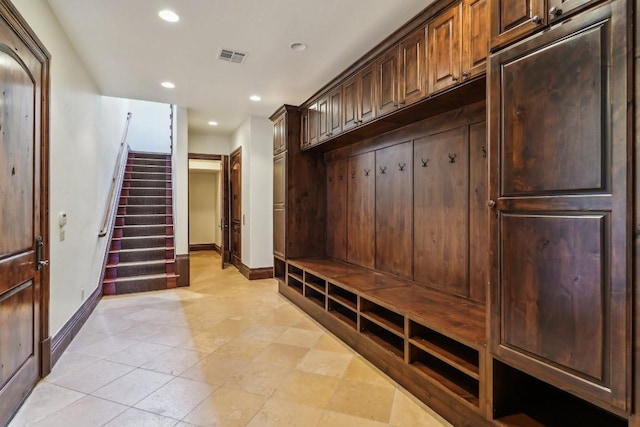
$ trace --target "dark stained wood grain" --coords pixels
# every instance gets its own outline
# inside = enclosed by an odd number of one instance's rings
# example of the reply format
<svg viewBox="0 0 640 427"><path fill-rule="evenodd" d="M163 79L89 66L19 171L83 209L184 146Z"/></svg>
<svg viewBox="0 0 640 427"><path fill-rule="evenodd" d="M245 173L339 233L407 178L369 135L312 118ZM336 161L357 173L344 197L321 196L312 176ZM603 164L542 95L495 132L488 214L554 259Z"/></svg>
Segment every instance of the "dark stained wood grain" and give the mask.
<svg viewBox="0 0 640 427"><path fill-rule="evenodd" d="M427 34L429 54L428 59L428 89L429 93L436 92L456 84L461 80L461 67L462 57L461 20L462 4L451 7L428 24L427 29Z"/></svg>
<svg viewBox="0 0 640 427"><path fill-rule="evenodd" d="M354 75L345 81L342 85L342 104L341 108L342 116L342 128L345 132L357 126L358 126L360 117L358 108L360 93L360 80L359 75Z"/></svg>
<svg viewBox="0 0 640 427"><path fill-rule="evenodd" d="M274 205L273 222L273 248L274 254L284 258L285 255L285 248L286 230L285 225L286 217L285 213L286 203L286 173L287 169L286 164L286 152L274 158L274 183L273 187L274 191L273 200Z"/></svg>
<svg viewBox="0 0 640 427"><path fill-rule="evenodd" d="M347 194L348 172L348 165L346 159L342 159L326 165L327 173L326 177L327 181L327 226L326 224L327 233L326 252L329 257L345 260L347 256Z"/></svg>
<svg viewBox="0 0 640 427"><path fill-rule="evenodd" d="M274 124L274 132L273 139L274 151L274 155L278 154L286 149L285 143L286 144L285 132L286 126L285 116L280 116Z"/></svg>
<svg viewBox="0 0 640 427"><path fill-rule="evenodd" d="M314 102L310 104L308 108L305 108L308 118L306 137L302 139L306 140L309 146L313 146L319 143L319 136L320 116L318 108L318 101L314 101ZM289 126L293 126L290 123Z"/></svg>
<svg viewBox="0 0 640 427"><path fill-rule="evenodd" d="M413 176L413 145L411 141L376 151L376 269L408 278L412 278L412 229L413 221L412 216L413 190L412 186Z"/></svg>
<svg viewBox="0 0 640 427"><path fill-rule="evenodd" d="M425 96L427 91L426 84L426 36L424 28L420 28L400 43L400 59L399 82L399 104L402 106L413 103Z"/></svg>
<svg viewBox="0 0 640 427"><path fill-rule="evenodd" d="M376 116L375 104L376 90L376 68L373 64L363 68L358 74L360 83L358 102L359 124L365 123L375 118Z"/></svg>
<svg viewBox="0 0 640 427"><path fill-rule="evenodd" d="M375 267L375 161L375 153L371 152L348 158L348 236L348 242L347 261L370 268Z"/></svg>
<svg viewBox="0 0 640 427"><path fill-rule="evenodd" d="M242 215L242 147L238 147L230 156L230 225L230 260L232 264L239 268L242 263Z"/></svg>
<svg viewBox="0 0 640 427"><path fill-rule="evenodd" d="M311 272L329 280L342 276L368 273L367 269L344 262L322 258L302 258L304 259L292 260L288 260L289 264Z"/></svg>
<svg viewBox="0 0 640 427"><path fill-rule="evenodd" d="M488 6L489 0L463 0L462 31L462 39L463 59L461 76L463 80L474 77L486 71L486 61L489 50L489 21Z"/></svg>
<svg viewBox="0 0 640 427"><path fill-rule="evenodd" d="M331 92L329 96L329 137L336 135L340 134L342 131L342 87L338 87Z"/></svg>
<svg viewBox="0 0 640 427"><path fill-rule="evenodd" d="M358 274L351 274L339 277L335 279L335 283L353 292L360 294L366 293L370 291L381 289L388 289L412 285L411 282L384 274L378 273L372 271Z"/></svg>
<svg viewBox="0 0 640 427"><path fill-rule="evenodd" d="M527 35L543 27L546 22L547 16L547 12L545 9L545 0L491 0L489 4L490 8L490 42L492 48L501 47ZM531 20L535 16L539 17L540 22L536 23Z"/></svg>
<svg viewBox="0 0 640 427"><path fill-rule="evenodd" d="M376 110L376 116L380 116L395 111L398 107L398 80L399 58L399 51L397 46L394 46L377 60L376 65L376 76L375 85L376 93L375 102Z"/></svg>
<svg viewBox="0 0 640 427"><path fill-rule="evenodd" d="M468 296L468 190L469 186L468 165L468 127L463 127L422 138L414 141L414 261L414 280L457 295Z"/></svg>
<svg viewBox="0 0 640 427"><path fill-rule="evenodd" d="M328 93L322 97L318 99L317 104L317 109L316 116L317 114L318 138L318 142L321 142L329 138L331 122L330 111L330 94Z"/></svg>
<svg viewBox="0 0 640 427"><path fill-rule="evenodd" d="M489 252L490 248L488 194L488 154L486 122L470 125L469 132L469 286L469 297L474 300L484 302L487 298L489 271Z"/></svg>

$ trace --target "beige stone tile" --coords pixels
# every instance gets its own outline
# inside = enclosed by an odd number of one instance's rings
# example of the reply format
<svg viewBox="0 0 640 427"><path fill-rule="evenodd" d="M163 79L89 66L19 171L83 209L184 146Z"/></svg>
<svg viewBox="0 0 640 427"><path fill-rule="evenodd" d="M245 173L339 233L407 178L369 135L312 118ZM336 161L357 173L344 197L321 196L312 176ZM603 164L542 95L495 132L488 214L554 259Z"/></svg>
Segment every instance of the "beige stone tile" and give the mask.
<svg viewBox="0 0 640 427"><path fill-rule="evenodd" d="M156 318L166 315L166 312L152 308L146 308L144 309L138 310L124 317L125 319L134 320L142 322L147 322Z"/></svg>
<svg viewBox="0 0 640 427"><path fill-rule="evenodd" d="M110 337L111 335L100 332L94 332L87 330L83 329L72 341L69 345L66 350L69 351L75 351L79 349L103 340Z"/></svg>
<svg viewBox="0 0 640 427"><path fill-rule="evenodd" d="M339 353L350 354L354 354L355 351L338 339L329 333L323 333L321 337L318 340L313 346L314 349L330 351Z"/></svg>
<svg viewBox="0 0 640 427"><path fill-rule="evenodd" d="M322 350L311 349L295 368L298 370L323 375L342 378L354 355L338 353Z"/></svg>
<svg viewBox="0 0 640 427"><path fill-rule="evenodd" d="M193 335L198 335L188 328L178 327L165 327L159 332L146 338L145 341L153 343L165 345L170 346L177 346L186 341L193 338Z"/></svg>
<svg viewBox="0 0 640 427"><path fill-rule="evenodd" d="M214 387L205 383L197 382L182 378L175 378L141 401L134 405L137 408L158 414L163 416L177 419L181 419L189 413L214 391Z"/></svg>
<svg viewBox="0 0 640 427"><path fill-rule="evenodd" d="M135 369L130 366L104 360L101 360L82 369L64 376L52 382L57 385L85 393L91 393L118 378Z"/></svg>
<svg viewBox="0 0 640 427"><path fill-rule="evenodd" d="M335 393L327 406L327 409L338 412L385 423L389 423L395 392L395 388L391 386L382 386L374 384L350 380L342 380L338 386Z"/></svg>
<svg viewBox="0 0 640 427"><path fill-rule="evenodd" d="M256 324L242 334L241 337L251 339L263 341L272 342L282 335L286 330L287 328L283 326L271 325L260 324Z"/></svg>
<svg viewBox="0 0 640 427"><path fill-rule="evenodd" d="M233 374L224 384L228 387L242 390L247 392L259 394L265 396L270 396L286 378L291 371L287 368L281 366L273 365L261 362L250 362L241 370Z"/></svg>
<svg viewBox="0 0 640 427"><path fill-rule="evenodd" d="M220 348L215 353L216 355L238 359L252 359L262 351L268 344L268 342L241 338L237 338L232 340Z"/></svg>
<svg viewBox="0 0 640 427"><path fill-rule="evenodd" d="M314 331L306 329L295 328L291 327L286 330L282 335L274 341L283 344L295 345L309 348L313 347L321 336L322 336L323 332L318 330Z"/></svg>
<svg viewBox="0 0 640 427"><path fill-rule="evenodd" d="M30 395L10 424L9 427L21 427L30 425L86 396L85 394L49 383L40 383Z"/></svg>
<svg viewBox="0 0 640 427"><path fill-rule="evenodd" d="M33 424L33 426L42 427L77 427L100 426L108 422L126 410L126 406L91 396L85 396L72 404Z"/></svg>
<svg viewBox="0 0 640 427"><path fill-rule="evenodd" d="M165 330L166 326L158 324L153 323L145 322L117 334L118 337L127 338L144 341L148 338Z"/></svg>
<svg viewBox="0 0 640 427"><path fill-rule="evenodd" d="M318 427L387 427L388 424L354 416L331 411L325 411L317 426ZM427 426L420 424L406 424L402 427L427 427Z"/></svg>
<svg viewBox="0 0 640 427"><path fill-rule="evenodd" d="M273 398L266 402L262 408L254 417L248 425L248 427L311 427L316 426L323 414L321 409L295 403L283 400Z"/></svg>
<svg viewBox="0 0 640 427"><path fill-rule="evenodd" d="M273 397L320 408L325 408L337 389L340 380L336 378L303 372L295 371L279 386Z"/></svg>
<svg viewBox="0 0 640 427"><path fill-rule="evenodd" d="M435 427L451 427L453 426L425 405L417 402L415 398L409 396L406 391L399 389L396 391L391 413L390 421L390 425L394 427L414 426Z"/></svg>
<svg viewBox="0 0 640 427"><path fill-rule="evenodd" d="M140 342L111 355L106 358L108 360L132 366L138 367L146 363L172 349L172 347L158 344L144 342Z"/></svg>
<svg viewBox="0 0 640 427"><path fill-rule="evenodd" d="M130 408L109 422L103 427L170 427L175 426L178 420L161 416L162 415L155 414L134 408Z"/></svg>
<svg viewBox="0 0 640 427"><path fill-rule="evenodd" d="M232 340L232 337L214 336L206 332L194 336L193 338L181 343L178 347L201 352L206 353L213 353Z"/></svg>
<svg viewBox="0 0 640 427"><path fill-rule="evenodd" d="M299 329L305 329L313 331L323 331L323 328L316 323L315 321L310 318L306 317L303 317L297 322L293 325L292 326Z"/></svg>
<svg viewBox="0 0 640 427"><path fill-rule="evenodd" d="M132 327L137 326L142 322L131 319L127 319L119 317L113 317L96 315L89 318L83 327L89 332L95 332L113 335L120 333Z"/></svg>
<svg viewBox="0 0 640 427"><path fill-rule="evenodd" d="M265 402L265 397L255 394L233 389L222 387L217 390L212 394L182 420L195 425L202 426L233 427L244 427Z"/></svg>
<svg viewBox="0 0 640 427"><path fill-rule="evenodd" d="M297 365L308 352L308 348L276 343L270 343L254 358L255 361L260 362L283 366L292 369Z"/></svg>
<svg viewBox="0 0 640 427"><path fill-rule="evenodd" d="M220 356L214 353L206 357L187 370L180 374L181 377L214 385L218 385L223 383L233 375L242 370L249 362L249 360L243 359L236 359Z"/></svg>
<svg viewBox="0 0 640 427"><path fill-rule="evenodd" d="M66 375L73 373L101 360L101 359L95 357L73 352L66 351L60 358L53 368L51 372L44 380L47 382L54 382Z"/></svg>
<svg viewBox="0 0 640 427"><path fill-rule="evenodd" d="M375 368L358 356L355 356L349 365L343 377L347 379L385 386L394 386L396 385L381 372Z"/></svg>
<svg viewBox="0 0 640 427"><path fill-rule="evenodd" d="M105 358L113 354L129 347L135 344L139 343L139 341L115 336L109 336L109 337L86 346L81 347L73 351L83 354L99 358Z"/></svg>
<svg viewBox="0 0 640 427"><path fill-rule="evenodd" d="M160 373L142 369L136 369L106 385L91 394L95 396L126 405L131 406L143 399L159 388L174 378L172 376Z"/></svg>
<svg viewBox="0 0 640 427"><path fill-rule="evenodd" d="M218 333L222 336L229 336L236 337L249 329L257 323L250 319L246 319L241 317L234 318L228 318L217 323L209 330L213 333Z"/></svg>
<svg viewBox="0 0 640 427"><path fill-rule="evenodd" d="M172 375L178 375L193 366L203 358L206 357L207 354L180 348L172 348L159 356L142 365L142 368Z"/></svg>

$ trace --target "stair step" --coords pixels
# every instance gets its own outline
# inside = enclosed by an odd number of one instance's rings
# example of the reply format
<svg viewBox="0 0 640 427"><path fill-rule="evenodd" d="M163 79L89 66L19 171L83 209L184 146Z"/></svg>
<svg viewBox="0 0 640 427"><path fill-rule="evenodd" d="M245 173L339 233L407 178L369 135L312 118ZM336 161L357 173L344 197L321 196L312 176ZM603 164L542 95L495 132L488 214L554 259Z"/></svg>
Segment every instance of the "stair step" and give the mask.
<svg viewBox="0 0 640 427"><path fill-rule="evenodd" d="M114 237L112 240L111 250L117 250L140 249L150 247L173 246L173 235L164 235L148 236L119 237L121 238Z"/></svg>
<svg viewBox="0 0 640 427"><path fill-rule="evenodd" d="M125 178L123 182L123 188L132 188L143 187L147 188L151 187L160 188L171 188L171 180L154 180Z"/></svg>
<svg viewBox="0 0 640 427"><path fill-rule="evenodd" d="M162 164L164 165L156 165L140 164L135 163L126 166L126 169L135 172L147 172L166 173L170 173L170 169L171 169L170 165Z"/></svg>
<svg viewBox="0 0 640 427"><path fill-rule="evenodd" d="M118 215L116 219L116 224L119 225L172 225L173 217L172 215L162 214L128 214L126 215Z"/></svg>
<svg viewBox="0 0 640 427"><path fill-rule="evenodd" d="M106 277L129 277L162 274L175 271L174 260L161 259L159 260L139 261L131 262L122 262L107 265Z"/></svg>
<svg viewBox="0 0 640 427"><path fill-rule="evenodd" d="M163 153L141 152L135 152L133 151L129 153L129 159L143 159L164 160L169 159L171 158L171 154L167 153Z"/></svg>
<svg viewBox="0 0 640 427"><path fill-rule="evenodd" d="M133 158L129 158L127 164L136 165L162 166L172 165L170 159L155 159Z"/></svg>
<svg viewBox="0 0 640 427"><path fill-rule="evenodd" d="M140 172L132 171L130 172L125 172L125 179L137 179L144 180L165 181L171 181L171 173L163 172Z"/></svg>
<svg viewBox="0 0 640 427"><path fill-rule="evenodd" d="M113 236L117 237L131 237L154 236L163 236L169 233L173 234L173 225L167 224L161 224L159 225L156 224L152 225L132 225L114 226Z"/></svg>
<svg viewBox="0 0 640 427"><path fill-rule="evenodd" d="M125 205L129 206L134 205L168 205L172 204L172 196L122 196L121 199L120 205Z"/></svg>
<svg viewBox="0 0 640 427"><path fill-rule="evenodd" d="M129 188L123 188L123 195L127 195L128 197L135 196L145 196L166 197L170 197L172 190L167 188L161 187L131 187Z"/></svg>
<svg viewBox="0 0 640 427"><path fill-rule="evenodd" d="M142 292L160 290L174 288L177 286L177 281L178 275L164 273L166 274L159 274L111 279L105 279L103 282L103 295L112 295L137 292Z"/></svg>
<svg viewBox="0 0 640 427"><path fill-rule="evenodd" d="M173 259L175 252L175 248L172 246L160 246L156 247L144 247L128 249L110 250L109 255L109 262L111 263L117 260L120 262L130 262L147 261L165 259Z"/></svg>
<svg viewBox="0 0 640 427"><path fill-rule="evenodd" d="M156 214L170 214L172 211L172 205L120 205L118 209L118 214L122 215L127 214L133 215Z"/></svg>

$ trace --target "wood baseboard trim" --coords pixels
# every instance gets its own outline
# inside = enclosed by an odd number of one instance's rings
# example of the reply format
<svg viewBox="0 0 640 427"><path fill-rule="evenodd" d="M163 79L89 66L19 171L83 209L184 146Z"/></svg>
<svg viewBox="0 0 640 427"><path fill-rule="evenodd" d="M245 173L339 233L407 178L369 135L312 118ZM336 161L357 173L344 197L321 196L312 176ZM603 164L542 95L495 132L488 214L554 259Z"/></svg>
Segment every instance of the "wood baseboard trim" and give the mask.
<svg viewBox="0 0 640 427"><path fill-rule="evenodd" d="M193 244L189 245L189 251L216 251L219 255L221 250L220 248L217 244L213 243L207 243L203 244Z"/></svg>
<svg viewBox="0 0 640 427"><path fill-rule="evenodd" d="M94 292L90 295L76 312L56 335L51 340L50 349L50 368L54 367L68 346L75 337L94 310L102 296L102 284L99 284ZM43 354L43 361L46 357Z"/></svg>
<svg viewBox="0 0 640 427"><path fill-rule="evenodd" d="M251 269L246 265L241 263L238 269L243 276L249 280L256 280L272 278L274 277L273 271L273 267L267 267L263 268Z"/></svg>
<svg viewBox="0 0 640 427"><path fill-rule="evenodd" d="M179 276L177 280L177 286L180 287L190 286L190 261L189 254L180 254L176 256L175 264L176 272Z"/></svg>
<svg viewBox="0 0 640 427"><path fill-rule="evenodd" d="M41 371L40 375L42 379L43 378L48 375L51 371L52 367L52 353L51 348L52 344L52 340L51 336L49 336L40 343L41 364L41 368L40 366Z"/></svg>

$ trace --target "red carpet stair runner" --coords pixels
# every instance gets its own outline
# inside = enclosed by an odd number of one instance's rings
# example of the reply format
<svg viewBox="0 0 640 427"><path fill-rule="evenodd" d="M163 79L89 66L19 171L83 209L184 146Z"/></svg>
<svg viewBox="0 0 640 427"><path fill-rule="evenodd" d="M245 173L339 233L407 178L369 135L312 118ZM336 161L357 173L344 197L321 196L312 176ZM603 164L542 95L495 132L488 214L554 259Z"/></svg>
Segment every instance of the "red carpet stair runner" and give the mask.
<svg viewBox="0 0 640 427"><path fill-rule="evenodd" d="M175 273L175 256L172 205L171 158L169 154L155 154L130 152L128 158L117 212L103 284L103 295L110 295L175 288L178 277Z"/></svg>

